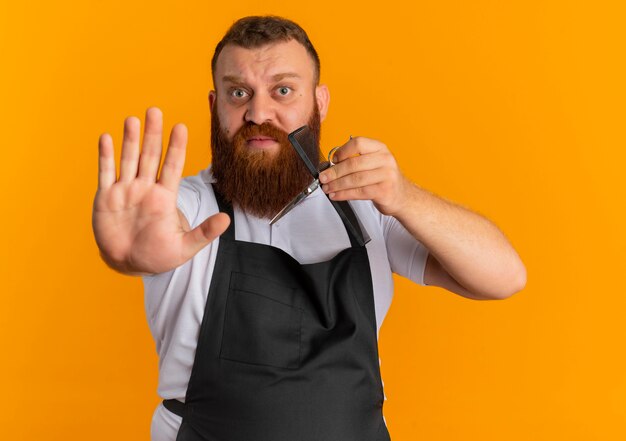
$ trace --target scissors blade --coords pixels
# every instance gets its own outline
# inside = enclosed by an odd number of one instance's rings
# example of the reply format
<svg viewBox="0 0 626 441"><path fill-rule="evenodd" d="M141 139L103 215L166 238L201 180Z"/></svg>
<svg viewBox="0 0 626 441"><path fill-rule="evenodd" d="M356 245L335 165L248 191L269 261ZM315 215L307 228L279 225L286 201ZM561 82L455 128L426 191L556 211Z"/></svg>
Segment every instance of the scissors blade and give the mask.
<svg viewBox="0 0 626 441"><path fill-rule="evenodd" d="M300 193L291 201L276 214L270 221L270 225L272 225L288 213L300 203L308 196L314 192L319 186L319 180L316 179L310 184Z"/></svg>

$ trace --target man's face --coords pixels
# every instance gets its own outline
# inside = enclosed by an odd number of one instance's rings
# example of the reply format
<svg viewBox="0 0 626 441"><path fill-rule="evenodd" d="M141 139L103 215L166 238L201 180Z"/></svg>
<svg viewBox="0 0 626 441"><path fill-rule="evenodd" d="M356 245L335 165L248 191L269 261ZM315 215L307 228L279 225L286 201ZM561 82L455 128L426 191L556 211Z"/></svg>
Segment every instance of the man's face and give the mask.
<svg viewBox="0 0 626 441"><path fill-rule="evenodd" d="M328 93L325 86L316 86L314 82L314 63L303 47L295 41L277 43L254 49L246 49L235 46L226 46L219 56L214 74L217 90L210 95L212 118L212 169L216 187L228 201L239 203L243 210L261 217L271 217L308 184L311 178L287 140L288 133L307 123L311 129L314 136L318 141L321 118L325 116L328 103Z"/></svg>
<svg viewBox="0 0 626 441"><path fill-rule="evenodd" d="M268 123L285 132L289 133L307 123L312 115L312 106L318 106L321 121L325 118L328 102L328 92L325 86L315 86L314 61L299 42L293 40L286 42L279 42L252 49L247 49L232 45L226 45L218 57L214 74L216 90L210 94L211 111L216 113L221 127L227 139L231 140L235 133L247 122L258 125ZM279 149L278 143L268 137L259 136L246 140L247 147L252 150L264 151L274 156Z"/></svg>

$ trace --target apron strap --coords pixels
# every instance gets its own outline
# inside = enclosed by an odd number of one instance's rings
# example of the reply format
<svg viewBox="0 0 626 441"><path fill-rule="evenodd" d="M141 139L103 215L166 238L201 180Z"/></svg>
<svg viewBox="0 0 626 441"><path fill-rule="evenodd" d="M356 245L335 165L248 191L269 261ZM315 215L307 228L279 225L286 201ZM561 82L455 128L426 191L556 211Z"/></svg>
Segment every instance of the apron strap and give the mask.
<svg viewBox="0 0 626 441"><path fill-rule="evenodd" d="M333 201L329 199L335 210L339 215L347 231L352 247L357 248L363 246L369 241L369 237L364 237L363 233L364 229L362 229L360 223L349 202L350 201Z"/></svg>
<svg viewBox="0 0 626 441"><path fill-rule="evenodd" d="M233 241L235 240L235 220L233 208L231 203L227 202L222 195L217 189L215 185L212 185L213 191L217 201L218 205L219 211L227 214L230 218L230 223L226 231L221 235L224 237Z"/></svg>

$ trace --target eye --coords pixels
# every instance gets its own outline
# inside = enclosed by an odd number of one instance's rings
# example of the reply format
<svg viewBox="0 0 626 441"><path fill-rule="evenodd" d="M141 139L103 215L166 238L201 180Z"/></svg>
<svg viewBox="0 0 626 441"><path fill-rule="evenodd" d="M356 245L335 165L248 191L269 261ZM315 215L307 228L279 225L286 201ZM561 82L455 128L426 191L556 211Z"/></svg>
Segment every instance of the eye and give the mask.
<svg viewBox="0 0 626 441"><path fill-rule="evenodd" d="M240 88L236 88L238 89L233 89L230 93L231 97L239 99L244 98L248 95L246 91Z"/></svg>
<svg viewBox="0 0 626 441"><path fill-rule="evenodd" d="M277 91L279 95L284 96L288 95L293 90L289 87L285 86L282 86L278 88Z"/></svg>

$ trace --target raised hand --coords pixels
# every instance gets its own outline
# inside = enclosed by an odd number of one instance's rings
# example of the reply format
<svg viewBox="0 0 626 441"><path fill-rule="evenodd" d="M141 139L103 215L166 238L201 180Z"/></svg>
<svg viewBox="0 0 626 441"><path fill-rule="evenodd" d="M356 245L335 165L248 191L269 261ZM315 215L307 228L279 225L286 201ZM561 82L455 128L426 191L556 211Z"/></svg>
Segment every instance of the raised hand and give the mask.
<svg viewBox="0 0 626 441"><path fill-rule="evenodd" d="M185 218L176 206L177 194L184 164L187 139L187 128L182 124L175 125L171 132L168 147L159 177L162 147L162 113L157 107L147 109L143 143L140 153L140 120L134 116L125 119L119 178L117 178L112 137L107 133L100 136L99 143L99 183L93 206L93 231L102 258L112 268L122 273L135 275L165 272L183 264L209 243L225 231L230 221L226 214L219 213L207 219L195 229L191 229Z"/></svg>

